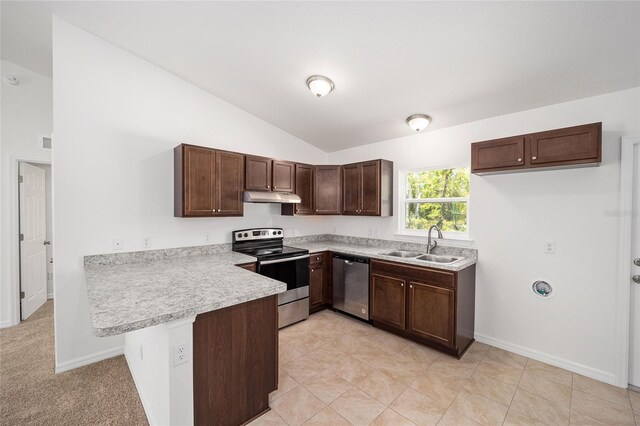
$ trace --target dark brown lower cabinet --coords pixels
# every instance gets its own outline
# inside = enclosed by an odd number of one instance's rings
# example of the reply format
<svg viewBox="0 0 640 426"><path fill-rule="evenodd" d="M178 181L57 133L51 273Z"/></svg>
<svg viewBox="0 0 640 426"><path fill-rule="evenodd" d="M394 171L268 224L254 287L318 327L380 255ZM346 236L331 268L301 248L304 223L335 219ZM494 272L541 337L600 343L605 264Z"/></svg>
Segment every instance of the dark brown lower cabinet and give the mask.
<svg viewBox="0 0 640 426"><path fill-rule="evenodd" d="M371 318L374 322L381 323L400 330L405 330L406 286L406 280L372 273L371 276L370 299L370 308Z"/></svg>
<svg viewBox="0 0 640 426"><path fill-rule="evenodd" d="M232 426L241 425L269 410L268 394L278 388L278 331L277 296L270 296L242 304L198 315L193 325L194 399L194 425L209 425Z"/></svg>
<svg viewBox="0 0 640 426"><path fill-rule="evenodd" d="M429 346L459 358L474 340L475 278L475 265L456 272L442 270L386 261L371 260L370 300L371 319L374 326Z"/></svg>
<svg viewBox="0 0 640 426"><path fill-rule="evenodd" d="M237 265L237 266L250 271L253 272L257 272L257 268L256 263L246 263L248 264L243 264Z"/></svg>
<svg viewBox="0 0 640 426"><path fill-rule="evenodd" d="M451 289L436 286L418 282L410 281L409 285L408 318L407 331L421 338L433 340L448 347L454 347L455 305L455 292Z"/></svg>
<svg viewBox="0 0 640 426"><path fill-rule="evenodd" d="M310 255L309 273L309 308L310 314L320 311L332 305L332 281L331 277L332 257L330 252L323 252L319 253L314 253Z"/></svg>

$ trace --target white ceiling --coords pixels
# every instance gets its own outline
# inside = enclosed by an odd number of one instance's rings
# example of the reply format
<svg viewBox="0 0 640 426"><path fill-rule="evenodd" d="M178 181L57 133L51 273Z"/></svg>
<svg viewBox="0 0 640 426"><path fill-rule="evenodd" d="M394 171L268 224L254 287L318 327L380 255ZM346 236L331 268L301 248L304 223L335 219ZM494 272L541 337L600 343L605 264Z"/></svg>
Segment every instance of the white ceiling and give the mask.
<svg viewBox="0 0 640 426"><path fill-rule="evenodd" d="M18 65L40 74L51 77L52 73L52 32L51 16L48 11L19 2L9 1L0 1L0 58Z"/></svg>
<svg viewBox="0 0 640 426"><path fill-rule="evenodd" d="M403 119L414 113L427 113L434 117L430 130L640 85L640 2L237 2L104 2L40 2L39 5L245 110L328 152L411 134ZM307 76L321 73L335 80L336 90L325 98L317 99L304 86Z"/></svg>

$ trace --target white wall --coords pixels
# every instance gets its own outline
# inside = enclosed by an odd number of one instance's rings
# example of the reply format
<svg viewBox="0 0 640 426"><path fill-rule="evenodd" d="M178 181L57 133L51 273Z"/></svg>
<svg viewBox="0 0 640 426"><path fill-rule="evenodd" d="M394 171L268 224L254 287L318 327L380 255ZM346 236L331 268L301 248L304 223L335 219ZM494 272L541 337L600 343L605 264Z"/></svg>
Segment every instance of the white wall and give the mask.
<svg viewBox="0 0 640 426"><path fill-rule="evenodd" d="M243 218L173 218L173 148L182 142L306 162L325 162L326 154L322 151L85 31L54 17L53 43L54 49L54 126L56 135L54 155L55 234L56 330L56 363L58 371L70 368L101 356L106 357L122 351L123 337L95 338L91 334L82 263L83 255L112 252L112 238L124 238L124 251L141 250L143 237L151 237L152 249L205 244L205 233L211 233L211 243L230 242L232 229L272 224L272 215L279 214L278 206L246 204ZM324 222L319 220L305 226L305 232L312 232ZM287 218L278 221L287 224Z"/></svg>
<svg viewBox="0 0 640 426"><path fill-rule="evenodd" d="M476 294L476 338L613 383L616 370L616 327L618 219L606 213L619 207L620 136L640 133L640 88L628 90L503 116L333 153L329 157L329 162L349 162L375 158L394 160L397 186L397 171L428 166L470 164L470 142L600 121L603 121L603 164L597 168L591 168L485 176L472 175L470 203L470 233L479 251ZM370 228L376 228L379 237L394 238L397 231L397 217L385 219L333 218L330 226L345 234L367 237ZM556 290L556 296L545 301L532 295L531 284L538 279L548 280ZM543 254L543 243L547 240L556 241L556 255Z"/></svg>
<svg viewBox="0 0 640 426"><path fill-rule="evenodd" d="M6 61L0 61L1 77L14 73L22 81L16 87L0 82L1 124L0 134L1 180L0 194L1 216L0 233L1 237L0 282L0 328L19 323L19 307L18 290L19 286L18 247L17 176L17 160L33 160L49 162L51 157L50 151L41 149L39 142L40 136L51 136L53 127L52 110L52 80Z"/></svg>

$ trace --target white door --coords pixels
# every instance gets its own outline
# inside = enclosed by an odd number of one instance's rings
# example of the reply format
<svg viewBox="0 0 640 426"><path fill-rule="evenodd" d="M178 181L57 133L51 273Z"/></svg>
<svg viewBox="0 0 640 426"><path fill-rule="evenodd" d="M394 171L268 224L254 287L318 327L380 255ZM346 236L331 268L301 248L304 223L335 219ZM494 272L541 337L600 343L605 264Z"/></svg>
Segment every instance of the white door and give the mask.
<svg viewBox="0 0 640 426"><path fill-rule="evenodd" d="M631 268L633 278L631 283L630 330L630 350L629 383L640 388L640 283L635 282L636 280L640 281L640 144L634 144L633 188L632 221L632 258L636 259Z"/></svg>
<svg viewBox="0 0 640 426"><path fill-rule="evenodd" d="M22 314L22 320L26 319L47 301L47 277L46 248L44 244L46 236L46 203L45 170L26 163L20 163L20 175L22 179L20 186L20 262L21 290L24 294L21 300Z"/></svg>

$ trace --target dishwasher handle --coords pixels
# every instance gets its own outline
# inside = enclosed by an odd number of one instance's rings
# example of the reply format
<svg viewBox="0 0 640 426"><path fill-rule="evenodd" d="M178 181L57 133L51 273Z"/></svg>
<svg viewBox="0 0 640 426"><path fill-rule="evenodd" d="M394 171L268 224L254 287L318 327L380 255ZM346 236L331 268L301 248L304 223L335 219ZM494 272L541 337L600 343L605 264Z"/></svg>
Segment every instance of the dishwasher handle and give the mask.
<svg viewBox="0 0 640 426"><path fill-rule="evenodd" d="M334 259L339 259L345 261L343 262L347 264L360 263L368 264L370 263L370 259L366 257L354 255L339 253L334 253L333 258Z"/></svg>

